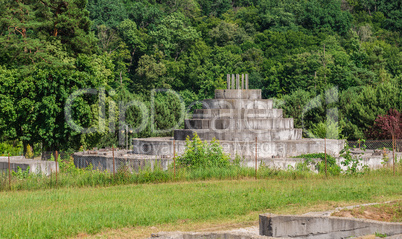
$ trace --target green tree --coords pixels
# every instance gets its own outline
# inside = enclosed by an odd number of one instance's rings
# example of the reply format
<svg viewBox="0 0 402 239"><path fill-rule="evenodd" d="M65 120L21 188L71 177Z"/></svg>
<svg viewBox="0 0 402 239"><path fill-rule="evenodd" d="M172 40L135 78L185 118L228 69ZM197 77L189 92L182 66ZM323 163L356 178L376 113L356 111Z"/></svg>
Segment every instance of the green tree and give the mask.
<svg viewBox="0 0 402 239"><path fill-rule="evenodd" d="M100 25L104 25L110 28L117 28L120 22L127 18L128 16L125 6L121 0L89 0L87 8L90 13L90 18L94 23L94 27Z"/></svg>

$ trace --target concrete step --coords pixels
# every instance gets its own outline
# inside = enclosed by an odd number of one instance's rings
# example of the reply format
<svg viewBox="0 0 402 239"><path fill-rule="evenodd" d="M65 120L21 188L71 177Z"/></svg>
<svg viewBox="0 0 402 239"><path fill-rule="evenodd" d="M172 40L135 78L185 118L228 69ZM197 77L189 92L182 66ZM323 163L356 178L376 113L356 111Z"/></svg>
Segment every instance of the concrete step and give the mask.
<svg viewBox="0 0 402 239"><path fill-rule="evenodd" d="M261 95L261 91L260 89L238 90L232 90L224 89L222 90L215 90L215 99L247 99L251 100L262 99Z"/></svg>
<svg viewBox="0 0 402 239"><path fill-rule="evenodd" d="M212 130L219 129L244 130L250 129L257 130L287 129L293 129L294 125L293 118L273 118L269 119L259 118L251 118L249 119L191 119L185 120L185 129L208 129Z"/></svg>
<svg viewBox="0 0 402 239"><path fill-rule="evenodd" d="M174 130L174 138L177 140L185 140L188 136L192 139L193 135L195 131L202 140L212 140L212 139L232 141L254 141L256 137L260 140L266 141L287 140L297 140L302 138L302 129L290 129L268 130L232 130L228 129L222 130L216 130L212 131L208 129L197 129L193 130L189 129L184 129L180 130Z"/></svg>
<svg viewBox="0 0 402 239"><path fill-rule="evenodd" d="M239 119L262 118L262 119L275 118L283 118L283 109L196 109L193 115L193 119L215 119L213 118L225 119L230 118Z"/></svg>
<svg viewBox="0 0 402 239"><path fill-rule="evenodd" d="M256 100L242 99L209 99L203 101L203 109L272 109L273 107L273 100L271 99L260 99Z"/></svg>

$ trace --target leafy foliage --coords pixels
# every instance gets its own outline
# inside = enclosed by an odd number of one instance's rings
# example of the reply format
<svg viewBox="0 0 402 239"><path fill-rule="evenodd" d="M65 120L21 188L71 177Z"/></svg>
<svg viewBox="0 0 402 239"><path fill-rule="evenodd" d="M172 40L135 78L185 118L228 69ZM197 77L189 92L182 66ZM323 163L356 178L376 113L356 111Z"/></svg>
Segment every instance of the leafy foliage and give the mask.
<svg viewBox="0 0 402 239"><path fill-rule="evenodd" d="M304 158L306 161L303 163L307 165L312 163L312 159L321 159L321 161L316 164L315 167L320 173L325 173L325 158L326 158L327 162L327 170L329 174L334 175L339 175L341 171L341 169L339 165L337 165L336 160L333 156L327 154L325 157L325 154L326 153L317 153L313 154L306 154L298 156L296 157L299 158Z"/></svg>
<svg viewBox="0 0 402 239"><path fill-rule="evenodd" d="M184 154L178 158L179 165L190 168L204 168L215 167L222 168L230 166L229 156L223 152L222 147L217 140L212 140L210 143L202 141L196 133L193 133L194 135L191 141L188 135L186 142L186 148Z"/></svg>
<svg viewBox="0 0 402 239"><path fill-rule="evenodd" d="M390 109L387 115L379 115L375 121L373 128L372 128L370 133L371 137L378 139L389 139L393 137L397 138L398 139L402 138L402 119L401 112L400 114L397 110L391 109Z"/></svg>
<svg viewBox="0 0 402 239"><path fill-rule="evenodd" d="M106 104L120 100L126 103L134 99L143 101L145 106L150 106L150 91L155 88L171 89L181 93L186 103L213 97L215 88L225 88L225 74L248 73L251 88L260 88L264 98L276 97L286 116L295 118L295 125L314 132L321 137L325 134L324 129L328 109L336 107L339 112L338 131L334 124L331 131L349 139L380 136L368 135L377 117L386 114L389 109L402 110L402 68L401 1L325 0L302 1L280 0L190 0L165 1L133 0L65 0L19 1L3 0L0 5L0 134L3 141L21 141L25 150L27 145L43 145L42 150L101 146L117 143L117 132L107 126L102 132L79 135L67 125L63 115L64 106L69 95L77 89L101 87L118 94L106 94ZM96 127L103 119L98 116L99 109L97 96L85 95L73 102L74 121L83 127ZM179 111L170 97L161 97L156 101L159 127L168 127ZM335 86L339 88L339 99L336 103L326 104L325 92ZM127 113L127 121L135 125L143 117L131 106ZM149 124L143 132L134 136L155 136ZM115 113L115 121L120 117Z"/></svg>

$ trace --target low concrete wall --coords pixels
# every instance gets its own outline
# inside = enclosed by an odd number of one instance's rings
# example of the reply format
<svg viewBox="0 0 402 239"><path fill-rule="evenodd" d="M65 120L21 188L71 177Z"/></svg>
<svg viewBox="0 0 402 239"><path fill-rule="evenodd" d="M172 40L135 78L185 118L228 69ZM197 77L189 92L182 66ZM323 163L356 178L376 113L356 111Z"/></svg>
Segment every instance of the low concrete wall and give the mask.
<svg viewBox="0 0 402 239"><path fill-rule="evenodd" d="M25 159L25 157L21 156L18 156L14 157L10 157L10 167L12 171L17 172L18 168L19 167L22 171L26 171L29 166L29 172L32 173L42 173L46 175L50 175L51 173L56 171L56 163L53 161L45 161L39 160ZM0 172L8 172L8 158L6 157L0 157Z"/></svg>
<svg viewBox="0 0 402 239"><path fill-rule="evenodd" d="M260 235L275 237L284 237L312 239L338 239L356 236L363 236L378 233L385 234L390 236L402 234L402 223L393 223L381 222L370 220L346 218L332 217L300 216L283 216L268 214L262 214L259 218L259 225Z"/></svg>
<svg viewBox="0 0 402 239"><path fill-rule="evenodd" d="M148 167L153 169L157 166L164 170L168 170L168 165L173 161L168 158L161 159L161 157L152 156L136 155L130 154L131 151L115 151L115 170L117 171L126 166L128 170L132 172L140 169L144 169ZM107 152L80 152L73 154L74 162L75 166L79 168L86 168L91 166L93 170L97 170L104 171L113 172L113 157L111 151Z"/></svg>
<svg viewBox="0 0 402 239"><path fill-rule="evenodd" d="M263 141L259 140L257 146L257 153L258 158L270 158L274 157L283 158L287 158L297 156L302 154L319 153L323 153L325 144L323 139L301 139L299 140L269 141ZM167 156L173 155L173 142L172 138L145 138L141 139L133 139L133 153L137 154L152 155L169 155ZM248 142L236 141L219 141L219 142L223 148L224 152L229 154L234 158L237 154L242 157L255 159L255 141ZM344 148L344 140L327 140L326 144L327 148L327 153L335 157L339 156L339 152ZM185 140L176 140L176 153L179 155L183 154L185 149Z"/></svg>

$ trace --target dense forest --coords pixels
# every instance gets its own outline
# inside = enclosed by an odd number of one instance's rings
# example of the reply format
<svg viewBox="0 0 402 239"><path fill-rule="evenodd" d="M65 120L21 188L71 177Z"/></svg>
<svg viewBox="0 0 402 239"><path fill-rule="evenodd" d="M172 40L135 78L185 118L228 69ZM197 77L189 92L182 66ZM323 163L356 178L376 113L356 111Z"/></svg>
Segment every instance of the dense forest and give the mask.
<svg viewBox="0 0 402 239"><path fill-rule="evenodd" d="M151 102L152 89L162 88L177 91L187 105L195 101L213 97L215 89L226 87L226 74L249 73L250 88L262 89L264 98L275 98L277 106L285 109L285 116L295 118L295 126L313 130L317 135L327 125L332 125L341 137L351 140L367 138L377 116L386 114L391 109L402 110L402 37L402 1L370 0L88 0L0 0L0 140L10 144L35 145L35 150L73 149L117 145L121 125L112 123L122 117L134 127L140 123L142 116L137 106L128 107L124 115L118 112L118 102L140 101L148 108L152 102L155 107L155 126L148 123L143 131L134 133L129 137L161 136L151 130L168 128L175 124L179 117L180 101L172 94L160 92ZM72 117L77 125L97 128L97 132L83 134L75 132L65 119L65 105L73 91L89 88L99 89L106 104L99 104L101 96L88 94L77 97L72 104ZM337 115L339 122L327 122L327 109L338 108ZM335 86L339 91L336 100L328 101L328 95ZM312 100L318 103L305 110Z"/></svg>

